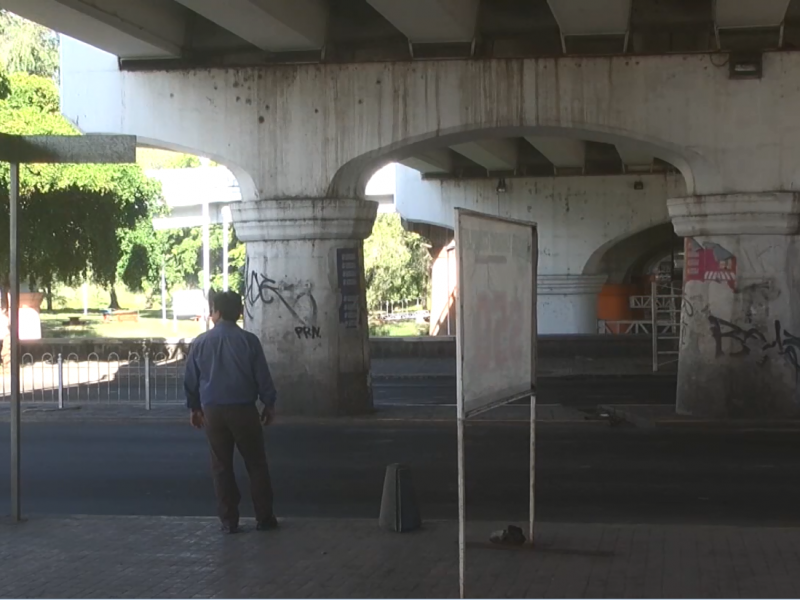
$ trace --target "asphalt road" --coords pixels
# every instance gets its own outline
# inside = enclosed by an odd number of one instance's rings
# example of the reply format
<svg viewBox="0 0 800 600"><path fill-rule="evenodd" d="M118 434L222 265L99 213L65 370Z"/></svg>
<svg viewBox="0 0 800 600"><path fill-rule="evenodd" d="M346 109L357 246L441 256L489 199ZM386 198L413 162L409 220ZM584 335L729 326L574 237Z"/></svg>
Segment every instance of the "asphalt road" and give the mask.
<svg viewBox="0 0 800 600"><path fill-rule="evenodd" d="M580 409L594 409L599 404L665 404L674 403L675 397L676 381L674 377L627 376L615 378L572 379L562 378L543 378L537 383L538 391L537 401L542 404L561 404ZM374 399L376 404L391 405L433 405L456 404L456 385L455 378L415 379L377 380L374 385Z"/></svg>
<svg viewBox="0 0 800 600"><path fill-rule="evenodd" d="M651 432L592 423L570 425L542 425L538 432L538 517L544 520L578 522L639 522L800 525L800 465L796 433L767 432L761 433ZM180 424L32 423L24 424L24 511L29 514L211 515L214 507L204 435ZM270 429L268 443L279 514L286 516L321 517L377 517L386 464L397 461L411 466L424 519L455 518L457 508L455 427L447 424L370 424L279 424ZM527 431L524 425L479 424L467 428L468 514L471 519L522 520L527 510ZM0 425L0 514L8 514L8 423Z"/></svg>

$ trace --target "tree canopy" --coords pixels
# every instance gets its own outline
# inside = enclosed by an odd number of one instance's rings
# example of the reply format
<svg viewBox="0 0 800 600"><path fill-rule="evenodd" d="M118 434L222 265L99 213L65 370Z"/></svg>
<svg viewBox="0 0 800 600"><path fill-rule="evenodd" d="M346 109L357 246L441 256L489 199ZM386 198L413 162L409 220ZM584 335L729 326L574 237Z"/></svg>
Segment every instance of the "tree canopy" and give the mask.
<svg viewBox="0 0 800 600"><path fill-rule="evenodd" d="M33 285L48 287L58 281L70 285L88 276L99 285L110 288L116 283L119 266L123 257L122 241L126 232L134 229L152 213L161 210L162 201L158 182L147 179L139 166L34 164L20 168L20 273ZM78 133L58 112L58 94L54 81L43 77L17 72L8 77L10 92L0 103L0 132L12 134L43 135L74 135ZM8 230L8 167L4 164L0 169L0 233ZM0 244L0 274L7 279L7 244Z"/></svg>
<svg viewBox="0 0 800 600"><path fill-rule="evenodd" d="M59 72L59 41L57 33L47 28L18 16L5 10L0 10L0 65L9 73L21 72L56 80Z"/></svg>
<svg viewBox="0 0 800 600"><path fill-rule="evenodd" d="M393 302L417 298L423 298L427 296L431 260L423 239L417 234L403 230L399 214L378 214L372 234L364 243L364 256L368 306L370 310L379 309L382 302L389 301Z"/></svg>

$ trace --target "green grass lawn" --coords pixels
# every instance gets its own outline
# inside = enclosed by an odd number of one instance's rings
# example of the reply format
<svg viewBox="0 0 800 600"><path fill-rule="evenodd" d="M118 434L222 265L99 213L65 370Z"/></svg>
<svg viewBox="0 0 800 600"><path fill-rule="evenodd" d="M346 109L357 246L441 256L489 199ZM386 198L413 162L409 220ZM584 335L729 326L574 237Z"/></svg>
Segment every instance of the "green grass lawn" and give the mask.
<svg viewBox="0 0 800 600"><path fill-rule="evenodd" d="M428 335L429 329L428 324L418 324L412 321L400 322L387 323L379 325L370 325L370 336L375 337L415 337Z"/></svg>
<svg viewBox="0 0 800 600"><path fill-rule="evenodd" d="M204 323L178 319L176 331L170 318L166 324L162 323L159 311L140 311L139 322L104 322L100 313L92 312L84 316L81 310L62 309L51 313L41 312L42 336L46 338L192 338L204 331ZM414 337L428 334L428 326L409 322L400 322L370 326L370 335L376 337ZM70 317L80 317L80 325L66 325Z"/></svg>
<svg viewBox="0 0 800 600"><path fill-rule="evenodd" d="M42 334L43 338L192 338L204 331L204 323L178 319L176 330L171 319L164 324L161 319L160 311L140 311L138 322L104 322L100 313L92 312L84 316L82 310L63 309L52 313L41 312ZM66 325L70 317L80 317L80 325Z"/></svg>

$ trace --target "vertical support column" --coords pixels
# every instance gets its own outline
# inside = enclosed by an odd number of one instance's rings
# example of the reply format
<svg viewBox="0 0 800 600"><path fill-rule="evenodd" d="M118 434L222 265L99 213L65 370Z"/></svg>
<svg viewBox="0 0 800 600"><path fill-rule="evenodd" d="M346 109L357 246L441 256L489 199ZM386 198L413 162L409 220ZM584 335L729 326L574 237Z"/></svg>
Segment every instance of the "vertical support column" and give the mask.
<svg viewBox="0 0 800 600"><path fill-rule="evenodd" d="M538 334L597 334L597 297L607 279L607 275L539 275L537 292L538 312Z"/></svg>
<svg viewBox="0 0 800 600"><path fill-rule="evenodd" d="M676 411L681 414L720 418L751 417L775 417L798 414L800 410L800 241L800 199L796 193L777 192L678 198L669 201L669 210L676 233L685 238L685 262Z"/></svg>
<svg viewBox="0 0 800 600"><path fill-rule="evenodd" d="M279 410L285 414L322 415L356 414L372 410L372 396L369 372L369 343L363 258L363 241L371 232L377 210L377 203L359 200L301 200L242 202L232 207L237 236L247 244L247 262L245 272L245 328L259 336L268 359L279 396Z"/></svg>

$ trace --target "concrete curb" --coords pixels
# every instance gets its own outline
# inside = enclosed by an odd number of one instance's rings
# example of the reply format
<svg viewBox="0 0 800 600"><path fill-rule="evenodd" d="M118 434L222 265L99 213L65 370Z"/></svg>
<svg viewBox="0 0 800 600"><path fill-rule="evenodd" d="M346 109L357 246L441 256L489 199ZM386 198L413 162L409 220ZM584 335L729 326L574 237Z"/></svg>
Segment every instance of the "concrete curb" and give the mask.
<svg viewBox="0 0 800 600"><path fill-rule="evenodd" d="M634 409L612 405L599 405L598 410L631 424L640 429L681 429L685 430L696 429L714 429L730 431L800 431L800 419L703 419L677 416L661 417L650 417L639 414Z"/></svg>
<svg viewBox="0 0 800 600"><path fill-rule="evenodd" d="M410 380L431 379L456 379L456 374L434 373L414 373L410 374L372 374L372 381Z"/></svg>
<svg viewBox="0 0 800 600"><path fill-rule="evenodd" d="M633 377L667 381L676 379L677 375L673 373L642 373L610 374L604 373L602 374L539 374L538 380L599 381L628 379ZM455 379L457 374L435 373L413 373L409 374L372 374L372 381L383 381L417 379Z"/></svg>
<svg viewBox="0 0 800 600"><path fill-rule="evenodd" d="M23 404L22 419L24 423L188 423L187 412L178 407L158 408L150 412L132 407L124 407L120 409L105 409L89 406L71 406L60 410L54 406L31 406L26 408ZM409 424L438 423L455 424L455 406L434 406L427 407L409 408L385 406L370 414L335 417L278 416L277 424L329 424L333 425L403 423ZM526 424L529 418L527 406L504 407L471 420L469 424ZM607 425L607 421L586 417L578 418L577 414L572 418L566 418L562 415L555 415L551 418L540 418L537 423L543 426L554 424L594 423ZM8 409L0 412L0 423L6 423L11 419Z"/></svg>

